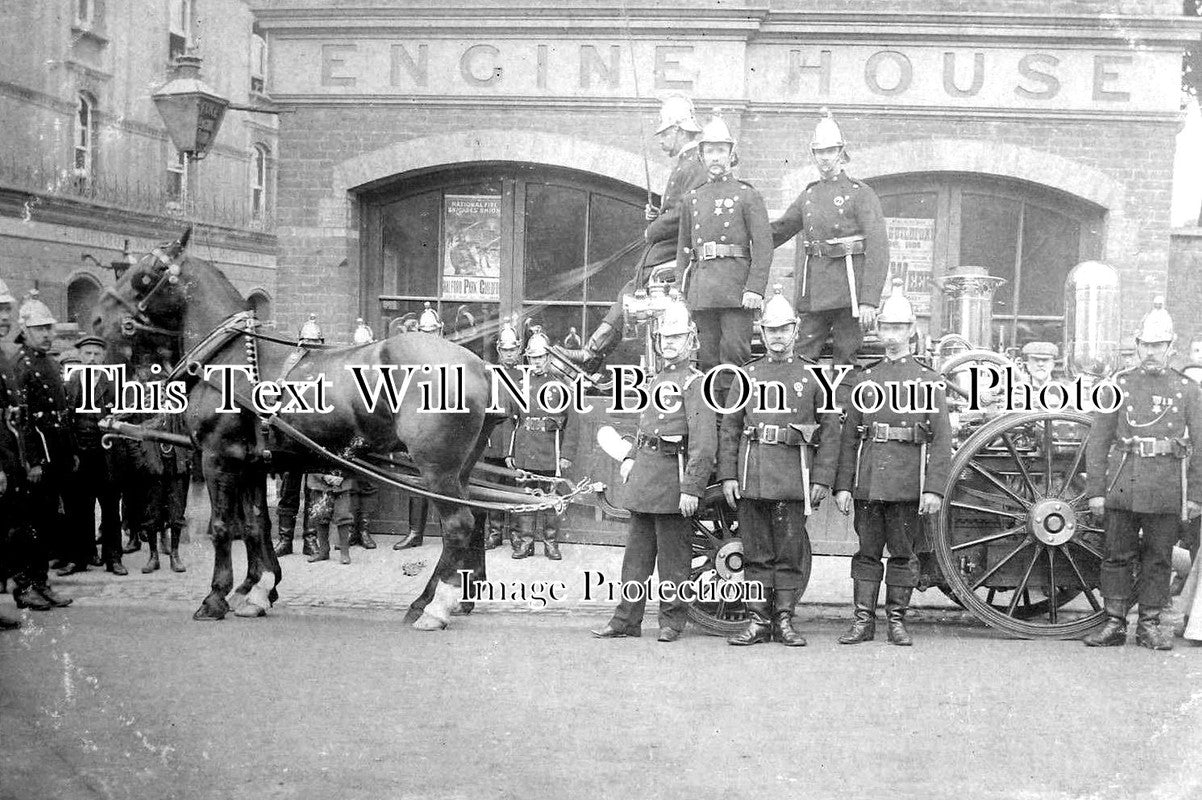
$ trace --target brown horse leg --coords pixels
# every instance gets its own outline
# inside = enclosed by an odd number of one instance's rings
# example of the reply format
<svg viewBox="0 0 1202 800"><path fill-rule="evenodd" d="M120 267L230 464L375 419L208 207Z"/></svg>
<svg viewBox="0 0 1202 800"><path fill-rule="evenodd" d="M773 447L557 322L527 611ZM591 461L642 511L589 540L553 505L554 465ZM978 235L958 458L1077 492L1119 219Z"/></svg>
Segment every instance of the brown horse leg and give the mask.
<svg viewBox="0 0 1202 800"><path fill-rule="evenodd" d="M282 577L278 559L270 542L271 526L266 497L266 475L262 471L244 474L244 482L240 488L239 499L243 528L243 536L247 560L247 576L234 593L246 596L259 581L265 568L273 573L277 586ZM268 597L273 604L278 598L278 593L273 585Z"/></svg>
<svg viewBox="0 0 1202 800"><path fill-rule="evenodd" d="M486 516L483 512L476 512L471 539L467 548L458 548L445 541L436 566L421 595L413 601L405 617L406 622L416 621L434 597L439 581L455 582L458 569L467 569L472 571L471 580L486 580L485 562ZM474 607L474 603L461 601L460 608L464 614L469 613Z"/></svg>
<svg viewBox="0 0 1202 800"><path fill-rule="evenodd" d="M211 510L209 532L214 548L214 568L210 592L192 617L199 621L214 621L223 619L229 608L226 598L233 584L229 520L236 515L236 475L219 470L206 455L204 462L204 472L210 496Z"/></svg>
<svg viewBox="0 0 1202 800"><path fill-rule="evenodd" d="M483 552L483 528L477 528L472 513L468 507L442 501L435 501L442 520L443 540L443 550L431 580L433 584L434 594L413 626L422 630L436 630L445 628L452 609L457 606L462 593L462 580L458 570L468 569L469 551L475 533L478 540L478 548ZM435 491L455 497L464 497L463 489L456 476L434 484Z"/></svg>

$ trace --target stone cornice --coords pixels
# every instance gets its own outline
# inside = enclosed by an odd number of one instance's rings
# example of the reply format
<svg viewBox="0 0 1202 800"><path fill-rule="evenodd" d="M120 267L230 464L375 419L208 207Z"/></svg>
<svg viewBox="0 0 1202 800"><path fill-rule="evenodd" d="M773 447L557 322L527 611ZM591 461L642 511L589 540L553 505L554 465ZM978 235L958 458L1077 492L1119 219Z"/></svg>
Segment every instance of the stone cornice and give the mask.
<svg viewBox="0 0 1202 800"><path fill-rule="evenodd" d="M983 13L868 13L861 11L786 11L769 9L767 3L691 5L570 2L539 4L514 1L451 6L431 0L378 3L367 0L316 3L305 0L262 0L250 3L261 28L276 35L381 37L426 35L435 37L529 35L568 37L631 36L635 38L738 38L765 43L796 42L879 42L890 37L911 44L936 43L1080 46L1171 47L1197 40L1202 32L1202 19L1182 16L1050 15Z"/></svg>

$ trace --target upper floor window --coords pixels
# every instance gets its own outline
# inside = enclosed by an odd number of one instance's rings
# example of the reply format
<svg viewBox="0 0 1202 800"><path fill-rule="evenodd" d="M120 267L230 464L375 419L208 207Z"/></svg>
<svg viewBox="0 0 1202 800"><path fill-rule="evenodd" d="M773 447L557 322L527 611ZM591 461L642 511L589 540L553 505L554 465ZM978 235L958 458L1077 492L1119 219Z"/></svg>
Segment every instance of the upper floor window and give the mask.
<svg viewBox="0 0 1202 800"><path fill-rule="evenodd" d="M74 5L74 24L80 28L87 29L92 27L95 20L96 7L95 6L95 0L75 0Z"/></svg>
<svg viewBox="0 0 1202 800"><path fill-rule="evenodd" d="M250 86L252 92L265 93L265 78L267 71L267 44L264 37L256 33L251 37Z"/></svg>
<svg viewBox="0 0 1202 800"><path fill-rule="evenodd" d="M181 204L186 201L188 174L188 163L186 154L169 145L169 151L166 176L166 189L168 202Z"/></svg>
<svg viewBox="0 0 1202 800"><path fill-rule="evenodd" d="M193 40L193 0L169 0L170 15L169 22L169 60L173 60L177 57L184 54L191 45Z"/></svg>
<svg viewBox="0 0 1202 800"><path fill-rule="evenodd" d="M253 218L257 221L262 219L266 210L268 179L268 151L265 145L255 144L252 153L251 204Z"/></svg>
<svg viewBox="0 0 1202 800"><path fill-rule="evenodd" d="M85 182L91 179L94 173L95 119L95 99L86 93L80 93L77 98L77 107L75 120L73 169L76 179Z"/></svg>

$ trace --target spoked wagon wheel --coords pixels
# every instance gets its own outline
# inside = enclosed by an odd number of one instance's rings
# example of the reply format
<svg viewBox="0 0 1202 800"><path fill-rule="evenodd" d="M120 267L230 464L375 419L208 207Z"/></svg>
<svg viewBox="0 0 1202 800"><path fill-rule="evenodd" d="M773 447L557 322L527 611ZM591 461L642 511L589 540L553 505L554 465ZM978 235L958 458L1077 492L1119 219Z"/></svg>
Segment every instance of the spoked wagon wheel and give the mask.
<svg viewBox="0 0 1202 800"><path fill-rule="evenodd" d="M1103 532L1088 515L1084 483L1085 444L1090 426L1089 417L1081 413L1037 411L1010 414L993 419L980 428L955 454L935 537L935 551L946 580L959 601L985 623L1020 637L1068 638L1078 636L1099 624L1103 617L1098 581L1102 556Z"/></svg>
<svg viewBox="0 0 1202 800"><path fill-rule="evenodd" d="M693 530L691 539L692 559L690 578L697 586L711 586L719 599L711 601L695 601L687 605L688 617L703 631L712 635L729 636L745 628L748 615L745 603L739 599L728 601L720 598L724 584L733 595L735 584L743 582L743 543L739 537L737 515L726 503L719 484L707 489L698 512L691 522ZM798 596L803 596L811 573L812 554L808 535L803 543L802 564L802 585Z"/></svg>
<svg viewBox="0 0 1202 800"><path fill-rule="evenodd" d="M948 393L949 410L954 410L960 406L966 406L970 388L970 368L985 365L990 365L1001 368L1015 365L1006 356L989 350L974 349L955 354L940 366L940 371L946 382Z"/></svg>

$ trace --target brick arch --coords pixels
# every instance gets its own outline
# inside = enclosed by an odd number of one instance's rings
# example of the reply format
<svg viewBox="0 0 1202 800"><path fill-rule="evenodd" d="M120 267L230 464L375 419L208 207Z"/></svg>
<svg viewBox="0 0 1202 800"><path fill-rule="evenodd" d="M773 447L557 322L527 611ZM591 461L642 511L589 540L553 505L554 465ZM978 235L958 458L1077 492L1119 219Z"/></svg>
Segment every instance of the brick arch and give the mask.
<svg viewBox="0 0 1202 800"><path fill-rule="evenodd" d="M855 177L867 179L915 173L954 172L985 174L1016 179L1057 189L1095 204L1113 215L1121 214L1125 192L1122 184L1098 169L1048 152L1001 142L987 142L975 140L935 139L924 141L908 141L850 150L852 161L847 171ZM819 176L812 164L786 174L782 185L786 198L792 198Z"/></svg>
<svg viewBox="0 0 1202 800"><path fill-rule="evenodd" d="M333 190L340 195L376 180L421 169L482 161L532 163L569 168L611 178L635 186L643 186L647 179L644 158L638 153L584 139L559 134L528 130L483 129L426 136L395 143L380 149L344 161L334 167ZM650 164L652 187L663 187L671 170L661 158Z"/></svg>

